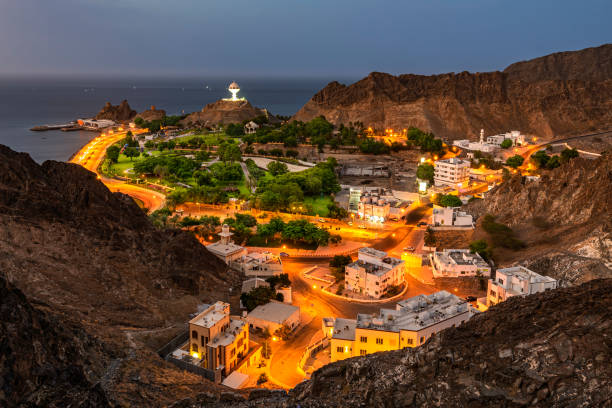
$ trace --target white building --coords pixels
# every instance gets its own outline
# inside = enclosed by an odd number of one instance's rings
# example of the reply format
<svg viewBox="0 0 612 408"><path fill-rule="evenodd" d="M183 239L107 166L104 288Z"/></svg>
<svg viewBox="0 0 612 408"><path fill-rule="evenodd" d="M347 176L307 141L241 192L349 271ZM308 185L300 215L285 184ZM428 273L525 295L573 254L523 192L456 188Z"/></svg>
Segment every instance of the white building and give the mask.
<svg viewBox="0 0 612 408"><path fill-rule="evenodd" d="M473 217L465 212L459 210L458 208L434 206L432 216L431 224L434 226L446 226L469 227L473 228Z"/></svg>
<svg viewBox="0 0 612 408"><path fill-rule="evenodd" d="M388 197L384 197L382 192L375 192L373 191L364 193L361 197L358 206L358 215L362 218L374 222L383 222L388 219L391 205L391 202Z"/></svg>
<svg viewBox="0 0 612 408"><path fill-rule="evenodd" d="M442 277L466 277L479 275L488 277L491 273L491 268L478 253L472 253L466 249L446 249L441 252L435 252L430 255L433 275L435 278Z"/></svg>
<svg viewBox="0 0 612 408"><path fill-rule="evenodd" d="M270 333L273 333L278 329L285 325L292 330L296 328L300 322L300 309L299 307L272 300L267 304L258 306L247 315L246 319L251 329L258 329L262 330L266 328L268 329Z"/></svg>
<svg viewBox="0 0 612 408"><path fill-rule="evenodd" d="M478 306L480 310L485 310L489 307L504 301L513 296L524 296L545 291L545 290L557 288L557 281L550 277L540 275L522 266L509 267L511 268L498 269L495 274L495 279L489 279L486 298L478 298Z"/></svg>
<svg viewBox="0 0 612 408"><path fill-rule="evenodd" d="M434 186L446 186L459 187L466 186L469 181L470 162L456 158L452 158L448 159L435 161L434 174Z"/></svg>
<svg viewBox="0 0 612 408"><path fill-rule="evenodd" d="M360 248L358 252L358 260L346 266L345 271L345 284L347 289L355 292L364 294L374 298L380 298L386 291L389 287L399 285L404 282L404 261L400 259L387 256L386 252L376 250L372 248Z"/></svg>
<svg viewBox="0 0 612 408"><path fill-rule="evenodd" d="M349 212L358 213L361 199L362 191L361 189L355 189L351 187L349 191L349 197L348 210Z"/></svg>
<svg viewBox="0 0 612 408"><path fill-rule="evenodd" d="M244 130L245 134L252 134L256 133L257 129L259 129L260 126L256 123L252 121L251 121L246 124L245 123Z"/></svg>
<svg viewBox="0 0 612 408"><path fill-rule="evenodd" d="M283 271L283 266L281 257L270 252L253 252L245 255L236 261L235 262L234 269L242 271L247 276L268 277L281 274Z"/></svg>
<svg viewBox="0 0 612 408"><path fill-rule="evenodd" d="M514 146L521 145L525 144L525 137L518 131L514 130L509 132L492 136L488 136L486 140L488 144L499 146L501 145L503 141L508 139L511 140Z"/></svg>
<svg viewBox="0 0 612 408"><path fill-rule="evenodd" d="M378 315L358 314L356 320L340 318L334 320L331 339L331 362L351 357L362 356L376 352L402 349L406 347L416 347L422 345L433 335L447 328L457 326L470 319L477 311L466 301L445 291L441 291L430 295L420 295L400 302L396 305L396 309L381 309Z"/></svg>
<svg viewBox="0 0 612 408"><path fill-rule="evenodd" d="M247 250L246 248L236 244L231 240L232 233L230 232L230 228L226 223L222 227L222 232L219 234L220 240L214 243L207 245L206 248L213 254L221 259L232 268L234 262L247 255Z"/></svg>
<svg viewBox="0 0 612 408"><path fill-rule="evenodd" d="M94 129L102 129L114 126L115 122L111 120L105 119L98 119L100 120L92 119L77 119L77 123L81 126L85 128Z"/></svg>

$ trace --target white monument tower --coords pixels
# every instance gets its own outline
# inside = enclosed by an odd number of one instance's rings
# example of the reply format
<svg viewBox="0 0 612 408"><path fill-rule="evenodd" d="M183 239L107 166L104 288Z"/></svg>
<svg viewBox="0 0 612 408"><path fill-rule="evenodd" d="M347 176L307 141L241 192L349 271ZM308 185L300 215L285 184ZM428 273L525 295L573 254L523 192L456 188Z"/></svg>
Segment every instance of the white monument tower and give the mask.
<svg viewBox="0 0 612 408"><path fill-rule="evenodd" d="M229 85L228 89L232 95L232 97L230 100L234 101L238 101L237 94L240 90L240 89L239 85L235 82L233 82Z"/></svg>
<svg viewBox="0 0 612 408"><path fill-rule="evenodd" d="M482 145L484 142L484 129L481 129L480 134L480 144Z"/></svg>

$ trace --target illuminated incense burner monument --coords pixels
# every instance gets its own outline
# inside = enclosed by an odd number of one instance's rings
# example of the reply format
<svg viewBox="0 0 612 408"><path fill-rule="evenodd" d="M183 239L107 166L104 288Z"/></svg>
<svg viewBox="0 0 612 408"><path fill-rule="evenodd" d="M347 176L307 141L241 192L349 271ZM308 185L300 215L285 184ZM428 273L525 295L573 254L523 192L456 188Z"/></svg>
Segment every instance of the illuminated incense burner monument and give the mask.
<svg viewBox="0 0 612 408"><path fill-rule="evenodd" d="M240 101L247 100L244 98L238 98L237 95L240 90L240 89L239 85L235 82L233 82L229 85L228 89L232 95L232 97L224 100L229 101Z"/></svg>

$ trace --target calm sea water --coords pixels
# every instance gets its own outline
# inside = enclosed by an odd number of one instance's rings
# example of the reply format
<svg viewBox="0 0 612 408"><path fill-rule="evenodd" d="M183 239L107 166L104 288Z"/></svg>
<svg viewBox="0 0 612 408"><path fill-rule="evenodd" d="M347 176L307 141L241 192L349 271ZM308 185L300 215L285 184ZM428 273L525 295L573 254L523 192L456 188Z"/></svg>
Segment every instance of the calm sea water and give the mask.
<svg viewBox="0 0 612 408"><path fill-rule="evenodd" d="M274 114L291 115L301 108L315 93L330 81L326 79L247 79L234 78L208 80L202 79L86 79L0 78L0 144L6 144L14 150L29 153L35 161L56 160L64 161L96 135L91 132L65 132L59 131L31 132L30 128L37 125L66 123L74 119L92 117L109 101L115 105L126 98L133 110L142 111L154 105L159 109L165 109L168 115L200 111L205 104L230 96L226 88L232 80L237 80L241 87L240 96L246 97L254 106L266 108Z"/></svg>

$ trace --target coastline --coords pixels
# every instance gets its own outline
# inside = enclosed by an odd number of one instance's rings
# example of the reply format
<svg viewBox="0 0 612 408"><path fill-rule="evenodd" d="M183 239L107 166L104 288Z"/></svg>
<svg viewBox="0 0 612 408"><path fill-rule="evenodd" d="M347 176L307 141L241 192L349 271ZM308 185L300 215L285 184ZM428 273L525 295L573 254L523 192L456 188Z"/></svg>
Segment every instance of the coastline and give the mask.
<svg viewBox="0 0 612 408"><path fill-rule="evenodd" d="M98 136L100 135L100 133L97 135L95 135L90 139L80 146L78 148L75 152L71 154L69 158L64 162L67 162L68 163L72 161L77 154L94 139Z"/></svg>

